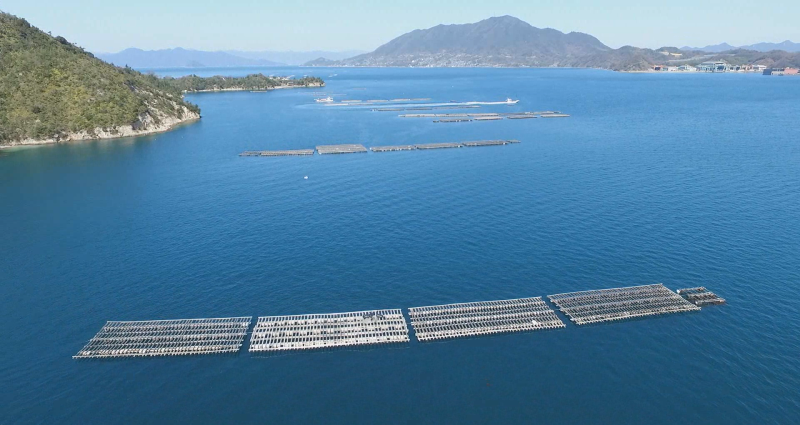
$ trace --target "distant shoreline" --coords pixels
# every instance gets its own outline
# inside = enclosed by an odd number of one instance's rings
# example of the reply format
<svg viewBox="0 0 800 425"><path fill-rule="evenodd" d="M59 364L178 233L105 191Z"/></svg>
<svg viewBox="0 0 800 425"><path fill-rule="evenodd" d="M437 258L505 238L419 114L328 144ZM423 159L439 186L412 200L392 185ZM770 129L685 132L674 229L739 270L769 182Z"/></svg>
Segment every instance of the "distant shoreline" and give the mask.
<svg viewBox="0 0 800 425"><path fill-rule="evenodd" d="M188 94L195 93L222 92L236 92L241 91L260 92L264 92L281 89L310 88L318 88L326 86L323 82L322 84L296 85L288 85L278 86L266 88L253 88L239 87L216 89L187 90L185 90L182 92Z"/></svg>

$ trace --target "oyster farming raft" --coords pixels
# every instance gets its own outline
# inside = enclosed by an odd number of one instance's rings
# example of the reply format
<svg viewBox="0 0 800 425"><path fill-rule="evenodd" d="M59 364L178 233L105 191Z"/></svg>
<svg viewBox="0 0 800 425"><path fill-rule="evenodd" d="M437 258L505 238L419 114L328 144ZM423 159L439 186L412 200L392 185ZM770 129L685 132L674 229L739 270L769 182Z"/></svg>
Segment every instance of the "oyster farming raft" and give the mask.
<svg viewBox="0 0 800 425"><path fill-rule="evenodd" d="M329 349L392 344L406 344L410 342L408 322L401 308L352 312L259 317L251 332L252 317L211 318L138 321L109 321L100 330L73 358L90 359L223 354L234 354L240 351L250 333L249 353ZM408 308L408 313L416 338L420 342L506 333L563 329L567 326L541 297L515 299L461 303ZM549 295L548 299L575 324L579 326L669 314L700 311L702 306L724 304L725 300L703 287L682 289L675 293L661 284L654 284Z"/></svg>

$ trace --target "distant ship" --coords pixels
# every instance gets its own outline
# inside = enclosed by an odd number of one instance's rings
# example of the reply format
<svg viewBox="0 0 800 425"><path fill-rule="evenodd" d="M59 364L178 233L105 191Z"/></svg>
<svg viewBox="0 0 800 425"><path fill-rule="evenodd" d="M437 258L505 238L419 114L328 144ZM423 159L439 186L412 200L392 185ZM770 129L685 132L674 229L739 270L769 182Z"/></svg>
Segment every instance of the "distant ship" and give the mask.
<svg viewBox="0 0 800 425"><path fill-rule="evenodd" d="M518 100L514 100L510 98L508 98L504 101L494 102L482 102L478 101L468 102L463 102L463 104L468 105L511 105L516 104L520 101Z"/></svg>
<svg viewBox="0 0 800 425"><path fill-rule="evenodd" d="M315 99L316 102L321 103L328 103L333 102L333 98L329 96L329 97Z"/></svg>

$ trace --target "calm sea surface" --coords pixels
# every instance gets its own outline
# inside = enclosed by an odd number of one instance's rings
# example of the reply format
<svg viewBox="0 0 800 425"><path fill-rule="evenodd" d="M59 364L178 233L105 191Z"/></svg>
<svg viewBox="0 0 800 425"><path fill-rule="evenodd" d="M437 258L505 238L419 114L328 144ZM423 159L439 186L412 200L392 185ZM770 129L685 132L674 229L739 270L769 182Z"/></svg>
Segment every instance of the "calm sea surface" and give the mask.
<svg viewBox="0 0 800 425"><path fill-rule="evenodd" d="M189 95L202 108L203 120L160 135L0 152L0 423L308 423L791 424L800 422L800 78L747 75L634 75L586 70L374 69L282 68L269 73L322 76L336 99L430 98L443 102L520 99L519 105L484 107L473 112L560 110L572 118L440 124L384 112L314 105L312 89ZM662 282L671 289L704 285L727 299L729 304L695 313L553 331L495 336L367 350L301 353L264 358L249 355L82 361L71 358L107 321L323 313L539 296L562 292ZM305 148L333 142L370 145L518 138L521 144L500 147L289 158L239 158L243 150ZM245 74L254 70L202 70L202 74ZM160 74L181 75L189 70L172 70Z"/></svg>

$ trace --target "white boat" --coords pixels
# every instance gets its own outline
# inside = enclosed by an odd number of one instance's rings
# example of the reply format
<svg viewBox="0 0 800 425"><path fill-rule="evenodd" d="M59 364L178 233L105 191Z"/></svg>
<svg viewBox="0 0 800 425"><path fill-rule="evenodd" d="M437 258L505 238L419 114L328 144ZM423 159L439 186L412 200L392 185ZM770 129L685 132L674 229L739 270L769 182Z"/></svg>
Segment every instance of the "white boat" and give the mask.
<svg viewBox="0 0 800 425"><path fill-rule="evenodd" d="M322 103L328 103L333 102L333 98L329 96L329 97L315 99L315 102Z"/></svg>
<svg viewBox="0 0 800 425"><path fill-rule="evenodd" d="M510 98L508 98L504 101L494 102L484 102L478 101L458 103L458 104L469 105L511 105L516 104L520 101L518 100L514 100Z"/></svg>

